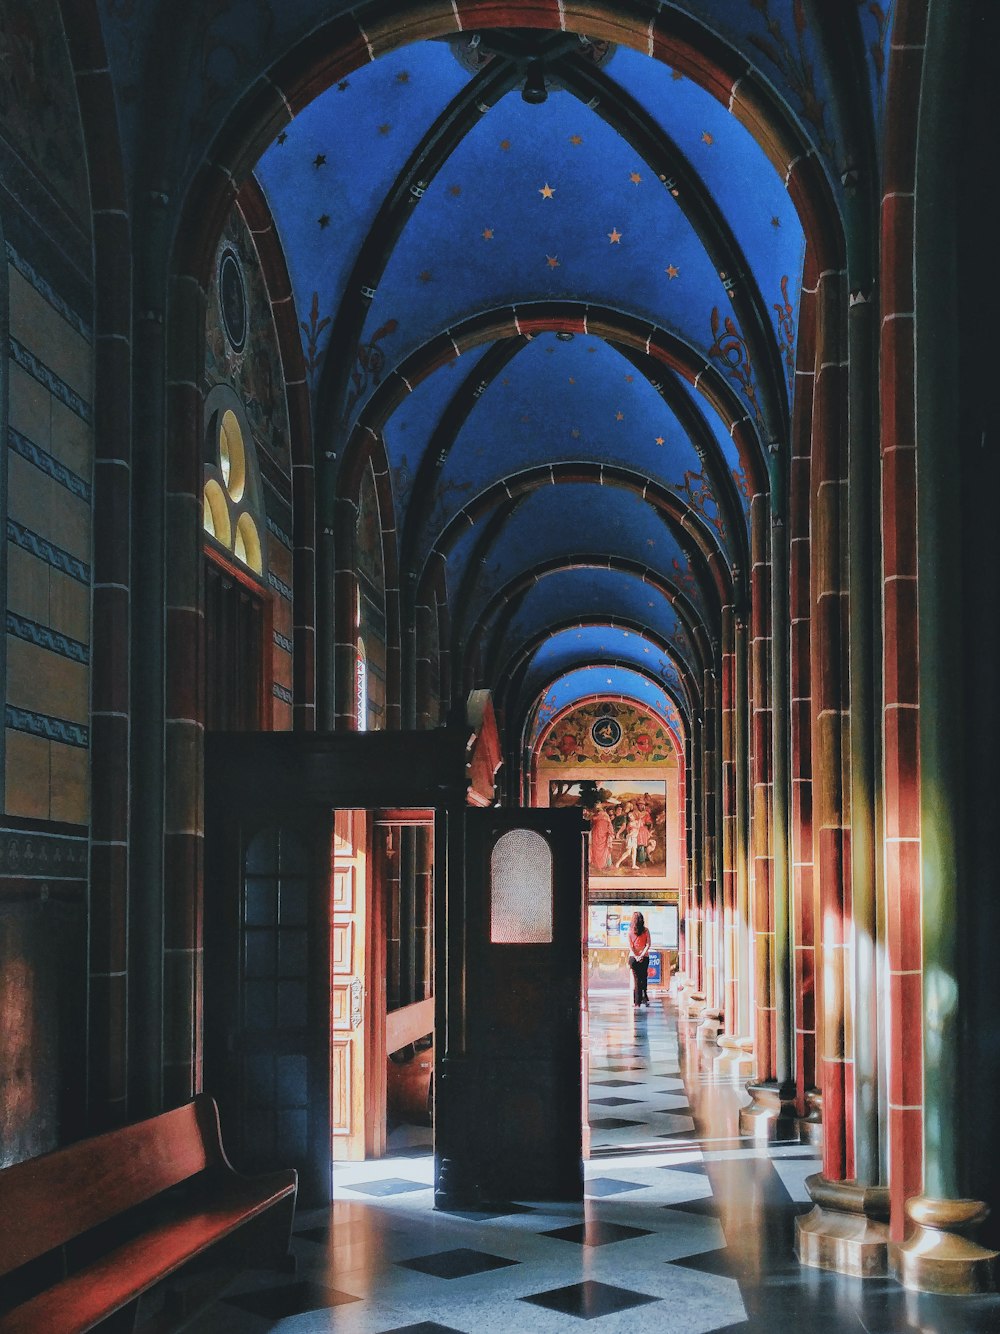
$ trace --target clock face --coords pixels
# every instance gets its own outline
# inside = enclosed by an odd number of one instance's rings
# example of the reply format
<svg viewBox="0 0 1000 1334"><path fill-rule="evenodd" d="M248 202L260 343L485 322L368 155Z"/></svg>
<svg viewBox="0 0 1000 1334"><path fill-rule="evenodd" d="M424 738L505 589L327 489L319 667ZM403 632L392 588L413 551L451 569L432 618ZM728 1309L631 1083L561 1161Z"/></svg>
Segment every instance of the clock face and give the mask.
<svg viewBox="0 0 1000 1334"><path fill-rule="evenodd" d="M604 749L610 749L618 744L622 736L622 728L616 719L609 717L601 717L594 722L591 729L591 736L597 746Z"/></svg>
<svg viewBox="0 0 1000 1334"><path fill-rule="evenodd" d="M239 262L234 251L228 248L222 255L219 273L220 302L224 328L229 341L235 352L242 352L246 342L247 330L247 304L243 278Z"/></svg>

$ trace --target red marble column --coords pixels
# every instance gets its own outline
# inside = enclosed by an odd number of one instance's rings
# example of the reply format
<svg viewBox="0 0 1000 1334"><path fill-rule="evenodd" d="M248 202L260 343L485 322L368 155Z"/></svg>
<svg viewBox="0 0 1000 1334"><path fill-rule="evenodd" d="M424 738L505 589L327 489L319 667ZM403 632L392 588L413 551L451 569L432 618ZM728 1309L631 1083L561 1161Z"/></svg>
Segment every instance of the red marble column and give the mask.
<svg viewBox="0 0 1000 1334"><path fill-rule="evenodd" d="M844 339L847 280L842 273L822 273L817 294L817 333L810 488L812 533L811 554L812 619L810 677L812 703L811 722L813 770L814 906L822 988L818 1019L818 1056L823 1107L823 1177L838 1182L853 1177L853 1067L847 1039L850 965L850 830L843 771L846 765L848 604L843 543L847 481L845 448L847 373Z"/></svg>
<svg viewBox="0 0 1000 1334"><path fill-rule="evenodd" d="M722 847L720 863L723 978L720 1005L724 1012L724 1032L731 1036L737 1035L739 974L740 964L738 940L736 889L737 885L736 851L736 743L734 709L735 673L734 610L730 604L722 609L722 665L721 678L722 742L721 765Z"/></svg>
<svg viewBox="0 0 1000 1334"><path fill-rule="evenodd" d="M750 660L753 702L751 725L751 837L752 841L751 936L754 982L754 1031L755 1083L775 1079L774 1054L776 1030L776 1014L773 987L774 939L771 838L772 824L772 797L770 669L771 647L769 538L770 523L768 495L757 492L751 501L751 601Z"/></svg>
<svg viewBox="0 0 1000 1334"><path fill-rule="evenodd" d="M923 1110L920 827L917 654L918 631L914 350L915 330L913 276L915 164L915 137L926 18L926 0L912 0L898 8L890 60L886 112L885 182L881 213L881 269L882 315L880 358L881 438L881 499L883 526L883 750L884 866L887 906L886 941L890 994L889 1055L889 1150L890 1236L899 1242L906 1228L904 1200L920 1193L923 1183Z"/></svg>
<svg viewBox="0 0 1000 1334"><path fill-rule="evenodd" d="M790 676L791 814L791 915L793 939L793 985L795 1000L795 1068L797 1112L801 1118L815 1113L815 1103L809 1098L816 1093L816 972L813 868L810 639L811 611L810 512L810 432L815 371L815 329L818 276L811 252L807 252L800 301L798 355L789 476L789 605L791 628ZM802 1133L817 1133L804 1128L816 1122L805 1122Z"/></svg>

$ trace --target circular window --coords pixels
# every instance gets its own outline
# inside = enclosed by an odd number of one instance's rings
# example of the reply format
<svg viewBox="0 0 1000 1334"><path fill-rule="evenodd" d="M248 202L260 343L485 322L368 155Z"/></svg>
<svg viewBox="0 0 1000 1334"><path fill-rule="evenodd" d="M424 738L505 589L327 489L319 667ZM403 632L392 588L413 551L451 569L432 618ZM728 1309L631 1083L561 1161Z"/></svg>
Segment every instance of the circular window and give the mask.
<svg viewBox="0 0 1000 1334"><path fill-rule="evenodd" d="M234 548L234 555L257 574L262 574L263 566L260 540L256 526L249 513L242 513L238 519Z"/></svg>
<svg viewBox="0 0 1000 1334"><path fill-rule="evenodd" d="M237 418L230 409L223 414L220 429L219 447L220 453L220 467L225 485L232 499L237 502L242 499L246 483L246 454L241 430Z"/></svg>
<svg viewBox="0 0 1000 1334"><path fill-rule="evenodd" d="M231 545L232 538L228 504L224 491L217 481L211 479L205 484L203 502L203 528L227 548Z"/></svg>
<svg viewBox="0 0 1000 1334"><path fill-rule="evenodd" d="M246 293L241 266L234 250L227 248L223 253L220 261L219 278L220 304L224 328L228 339L235 352L242 352L246 343L248 326Z"/></svg>

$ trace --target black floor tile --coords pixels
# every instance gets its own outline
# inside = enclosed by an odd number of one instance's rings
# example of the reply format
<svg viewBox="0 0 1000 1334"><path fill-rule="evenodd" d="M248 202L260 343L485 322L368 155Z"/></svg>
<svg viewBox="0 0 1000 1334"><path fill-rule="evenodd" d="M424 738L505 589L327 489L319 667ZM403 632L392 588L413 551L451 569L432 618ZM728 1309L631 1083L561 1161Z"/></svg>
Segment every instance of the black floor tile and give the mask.
<svg viewBox="0 0 1000 1334"><path fill-rule="evenodd" d="M408 1268L440 1278L451 1279L466 1277L514 1265L520 1262L469 1248L458 1248L397 1262L399 1266Z"/></svg>
<svg viewBox="0 0 1000 1334"><path fill-rule="evenodd" d="M596 1178L584 1183L584 1195L592 1197L606 1197L646 1188L645 1185L608 1178Z"/></svg>
<svg viewBox="0 0 1000 1334"><path fill-rule="evenodd" d="M591 1098L589 1103L593 1106L616 1107L620 1106L637 1104L643 1100L637 1098L616 1096L608 1096L610 1097Z"/></svg>
<svg viewBox="0 0 1000 1334"><path fill-rule="evenodd" d="M610 1088L634 1087L642 1081L619 1079L608 1079L610 1080L591 1081L591 1087Z"/></svg>
<svg viewBox="0 0 1000 1334"><path fill-rule="evenodd" d="M603 1117L590 1120L591 1129L608 1130L622 1129L644 1124L640 1121L625 1119L618 1117Z"/></svg>
<svg viewBox="0 0 1000 1334"><path fill-rule="evenodd" d="M361 1300L357 1297L311 1282L296 1282L291 1284L227 1296L222 1301L249 1313L269 1319L281 1319Z"/></svg>
<svg viewBox="0 0 1000 1334"><path fill-rule="evenodd" d="M461 1210L444 1210L438 1211L454 1217L458 1217L470 1221L486 1221L502 1217L507 1217L516 1214L531 1213L535 1211L531 1206L510 1203L492 1208Z"/></svg>
<svg viewBox="0 0 1000 1334"><path fill-rule="evenodd" d="M707 1172L704 1164L700 1162L689 1162L685 1163L679 1163L662 1165L661 1170L665 1170L682 1172L707 1176Z"/></svg>
<svg viewBox="0 0 1000 1334"><path fill-rule="evenodd" d="M714 1196L707 1196L682 1202L676 1202L663 1206L663 1209L709 1217L717 1218L719 1214L719 1206Z"/></svg>
<svg viewBox="0 0 1000 1334"><path fill-rule="evenodd" d="M547 1231L539 1234L588 1246L601 1246L641 1236L651 1235L650 1230L622 1225L602 1220L595 1219Z"/></svg>
<svg viewBox="0 0 1000 1334"><path fill-rule="evenodd" d="M422 1190L431 1190L431 1185L393 1178L385 1178L349 1185L342 1188L355 1192L359 1192L375 1197L381 1197Z"/></svg>
<svg viewBox="0 0 1000 1334"><path fill-rule="evenodd" d="M725 1246L723 1247L675 1259L666 1263L693 1270L703 1273L730 1278L736 1277L733 1264Z"/></svg>
<svg viewBox="0 0 1000 1334"><path fill-rule="evenodd" d="M554 1311L588 1320L623 1311L661 1300L658 1298L591 1280L582 1282L525 1297L520 1299Z"/></svg>
<svg viewBox="0 0 1000 1334"><path fill-rule="evenodd" d="M394 1328L385 1334L463 1334L452 1326L446 1326L433 1321L426 1321Z"/></svg>

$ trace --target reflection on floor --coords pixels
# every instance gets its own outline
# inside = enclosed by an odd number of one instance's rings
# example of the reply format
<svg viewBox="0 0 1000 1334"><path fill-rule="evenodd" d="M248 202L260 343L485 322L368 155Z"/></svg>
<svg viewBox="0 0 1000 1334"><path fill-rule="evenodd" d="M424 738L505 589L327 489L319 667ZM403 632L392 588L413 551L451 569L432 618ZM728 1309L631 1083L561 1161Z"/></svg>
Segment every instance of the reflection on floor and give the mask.
<svg viewBox="0 0 1000 1334"><path fill-rule="evenodd" d="M582 1320L609 1332L644 1328L683 1334L887 1334L898 1331L961 1334L1000 1330L1000 1298L946 1299L907 1294L890 1280L855 1280L798 1267L791 1250L794 1216L808 1208L803 1181L819 1164L806 1146L756 1147L736 1134L741 1088L712 1078L711 1065L682 1024L681 1040L670 1000L656 994L649 1010L634 1011L628 995L592 994L590 1107L593 1145L582 1206L523 1203L504 1213L443 1213L432 1210L429 1131L396 1132L389 1159L338 1168L333 1208L302 1214L296 1225L297 1276L285 1279L264 1271L247 1273L189 1328L199 1334L314 1334L335 1329L358 1334L503 1331L512 1334L579 1329Z"/></svg>

